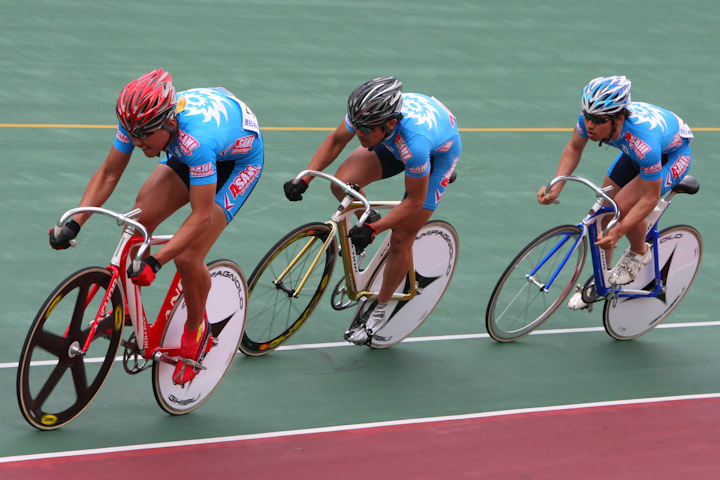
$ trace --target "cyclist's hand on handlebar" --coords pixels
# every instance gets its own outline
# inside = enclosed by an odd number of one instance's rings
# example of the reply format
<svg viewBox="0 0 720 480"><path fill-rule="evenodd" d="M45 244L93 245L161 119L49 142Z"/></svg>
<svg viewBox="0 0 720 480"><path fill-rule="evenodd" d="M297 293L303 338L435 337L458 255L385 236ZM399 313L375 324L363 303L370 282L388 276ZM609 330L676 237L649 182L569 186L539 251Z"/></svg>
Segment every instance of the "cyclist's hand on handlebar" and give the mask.
<svg viewBox="0 0 720 480"><path fill-rule="evenodd" d="M353 226L348 233L348 236L358 252L363 251L374 239L377 232L370 224L366 222L361 226Z"/></svg>
<svg viewBox="0 0 720 480"><path fill-rule="evenodd" d="M161 266L159 262L152 256L149 256L141 262L140 267L136 272L133 268L133 263L132 261L127 271L129 277L135 285L142 286L150 286L155 278L155 274L160 270Z"/></svg>
<svg viewBox="0 0 720 480"><path fill-rule="evenodd" d="M60 250L69 248L71 245L71 241L76 237L82 227L74 220L69 220L62 228L58 236L55 235L54 227L49 230L49 241L50 245L53 249Z"/></svg>
<svg viewBox="0 0 720 480"><path fill-rule="evenodd" d="M546 189L546 185L540 188L537 194L537 198L539 203L546 205L556 203L559 196L560 192L554 188L548 193Z"/></svg>
<svg viewBox="0 0 720 480"><path fill-rule="evenodd" d="M298 201L302 200L302 195L307 189L309 185L303 178L298 183L294 183L294 180L287 181L284 185L284 190L286 198L291 201Z"/></svg>

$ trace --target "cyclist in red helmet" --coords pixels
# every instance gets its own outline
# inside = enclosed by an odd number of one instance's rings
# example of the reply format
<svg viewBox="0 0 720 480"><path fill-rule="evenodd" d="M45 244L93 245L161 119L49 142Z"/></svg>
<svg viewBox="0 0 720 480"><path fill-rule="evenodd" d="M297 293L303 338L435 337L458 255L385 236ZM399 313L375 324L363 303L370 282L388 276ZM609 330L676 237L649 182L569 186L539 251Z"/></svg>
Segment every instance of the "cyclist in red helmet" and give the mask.
<svg viewBox="0 0 720 480"><path fill-rule="evenodd" d="M118 128L114 143L104 162L91 178L80 202L80 206L102 206L112 194L128 164L134 148L140 148L148 158L167 153L140 189L134 205L142 210L139 220L152 232L158 225L183 206L189 203L192 211L169 242L144 260L139 270L127 272L135 285L149 286L162 266L173 259L182 280L189 315L181 341L181 357L197 362L209 337L209 324L204 312L211 281L205 262L206 255L221 233L251 193L261 174L264 157L263 141L256 117L248 107L227 90L220 88L198 88L176 93L169 73L159 68L131 82L121 91L117 103ZM90 214L82 213L74 216L57 237L50 229L50 245L56 249L67 249ZM193 379L198 371L179 360L173 379L183 385Z"/></svg>

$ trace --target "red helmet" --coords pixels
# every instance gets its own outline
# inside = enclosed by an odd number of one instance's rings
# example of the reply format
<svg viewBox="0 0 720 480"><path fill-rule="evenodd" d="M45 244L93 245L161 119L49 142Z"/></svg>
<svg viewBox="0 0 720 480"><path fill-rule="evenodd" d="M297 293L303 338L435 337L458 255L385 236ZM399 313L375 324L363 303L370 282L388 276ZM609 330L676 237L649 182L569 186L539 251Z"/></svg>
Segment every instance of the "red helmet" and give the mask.
<svg viewBox="0 0 720 480"><path fill-rule="evenodd" d="M120 125L134 137L139 138L144 138L151 132L158 129L168 120L174 117L177 99L175 90L172 84L171 75L162 69L157 69L146 74L125 86L118 98L116 112Z"/></svg>

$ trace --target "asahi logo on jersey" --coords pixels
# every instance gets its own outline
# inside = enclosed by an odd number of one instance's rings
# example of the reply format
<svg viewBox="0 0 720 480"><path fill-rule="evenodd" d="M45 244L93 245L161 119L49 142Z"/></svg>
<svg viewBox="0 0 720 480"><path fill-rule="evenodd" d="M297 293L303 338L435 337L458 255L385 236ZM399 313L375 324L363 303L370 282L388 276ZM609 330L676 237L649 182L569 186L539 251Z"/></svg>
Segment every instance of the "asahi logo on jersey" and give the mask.
<svg viewBox="0 0 720 480"><path fill-rule="evenodd" d="M189 134L182 130L178 131L178 143L183 154L187 156L191 156L193 150L199 146L199 142L195 139Z"/></svg>
<svg viewBox="0 0 720 480"><path fill-rule="evenodd" d="M214 174L214 170L212 162L207 163L202 165L189 167L189 171L190 177L195 178L208 177Z"/></svg>
<svg viewBox="0 0 720 480"><path fill-rule="evenodd" d="M227 210L231 210L235 205L234 201L239 195L244 195L246 191L256 180L259 177L261 169L259 165L248 165L245 169L238 173L229 187L229 190L232 198L227 194L225 194L224 204Z"/></svg>
<svg viewBox="0 0 720 480"><path fill-rule="evenodd" d="M395 144L403 162L407 162L409 160L413 158L413 156L410 150L401 135L397 134L394 141Z"/></svg>
<svg viewBox="0 0 720 480"><path fill-rule="evenodd" d="M678 147L682 145L682 137L680 133L676 133L672 141L668 146L668 148L673 148Z"/></svg>
<svg viewBox="0 0 720 480"><path fill-rule="evenodd" d="M628 131L625 135L625 139L628 143L629 147L633 150L638 158L644 159L647 153L651 150L650 146L645 143L639 138Z"/></svg>
<svg viewBox="0 0 720 480"><path fill-rule="evenodd" d="M649 167L643 167L642 170L646 175L650 175L660 171L662 168L662 166L660 162L657 163Z"/></svg>
<svg viewBox="0 0 720 480"><path fill-rule="evenodd" d="M131 143L131 142L130 138L121 131L119 127L118 126L116 137L119 141L126 144Z"/></svg>
<svg viewBox="0 0 720 480"><path fill-rule="evenodd" d="M452 140L445 143L439 147L435 149L435 152L446 152L450 150L453 144L453 142Z"/></svg>
<svg viewBox="0 0 720 480"><path fill-rule="evenodd" d="M234 154L246 154L252 149L252 145L256 136L250 135L237 139L231 147L229 147L222 152L221 155Z"/></svg>
<svg viewBox="0 0 720 480"><path fill-rule="evenodd" d="M673 177L678 178L682 176L687 170L690 164L690 157L685 155L681 155L672 166L671 170Z"/></svg>
<svg viewBox="0 0 720 480"><path fill-rule="evenodd" d="M425 172L430 167L429 162L426 162L426 163L420 166L412 168L409 168L408 171L413 174L421 174Z"/></svg>

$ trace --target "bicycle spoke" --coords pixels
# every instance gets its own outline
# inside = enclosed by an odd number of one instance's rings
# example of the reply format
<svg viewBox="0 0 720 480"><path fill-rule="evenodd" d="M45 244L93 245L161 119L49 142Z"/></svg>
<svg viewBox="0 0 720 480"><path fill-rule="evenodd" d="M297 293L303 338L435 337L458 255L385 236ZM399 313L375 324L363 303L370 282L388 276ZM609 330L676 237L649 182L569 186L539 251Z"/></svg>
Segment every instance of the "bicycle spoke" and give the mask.
<svg viewBox="0 0 720 480"><path fill-rule="evenodd" d="M59 383L68 368L68 364L58 363L53 370L41 389L32 401L33 409L36 410L40 410L52 392Z"/></svg>
<svg viewBox="0 0 720 480"><path fill-rule="evenodd" d="M63 354L67 343L66 339L58 335L46 331L42 331L37 334L35 347L39 347L59 359Z"/></svg>
<svg viewBox="0 0 720 480"><path fill-rule="evenodd" d="M23 348L18 372L17 391L19 405L26 420L34 427L45 430L56 429L70 422L92 401L111 369L121 339L122 329L116 329L115 312L122 316L122 296L116 290L108 301L106 313L99 322L87 354L104 359L98 368L84 363L84 355L78 351L84 346L92 327L92 321L83 328L84 318L94 319L105 297L112 274L107 269L91 267L79 271L69 277L57 287L37 314ZM52 369L48 376L47 371L49 362ZM69 368L70 377L66 377ZM103 342L95 342L101 338Z"/></svg>
<svg viewBox="0 0 720 480"><path fill-rule="evenodd" d="M323 242L331 232L330 226L322 223L315 223L302 226L289 233L273 246L266 254L255 269L249 280L251 305L241 347L242 352L249 355L262 355L274 349L289 338L309 316L316 306L328 283L336 257L334 243L330 243L326 250ZM296 290L307 274L307 281L300 292ZM309 270L319 254L319 261L313 270ZM285 274L280 283L276 284L278 277L284 272Z"/></svg>
<svg viewBox="0 0 720 480"><path fill-rule="evenodd" d="M87 398L89 388L84 361L80 355L72 364L70 368L71 368L73 382L78 399L83 400Z"/></svg>
<svg viewBox="0 0 720 480"><path fill-rule="evenodd" d="M99 338L107 336L108 332L112 332L115 327L115 317L112 312L107 314L98 322L98 326L93 337L93 341ZM82 332L83 343L90 332L90 327Z"/></svg>
<svg viewBox="0 0 720 480"><path fill-rule="evenodd" d="M584 262L586 250L585 241L581 242L565 264L565 259L583 231L578 227L568 225L549 230L535 239L522 250L504 272L491 295L486 314L486 326L489 334L497 341L511 341L523 337L541 325L560 305L572 289ZM533 280L527 278L531 272ZM552 278L552 285L548 284Z"/></svg>

